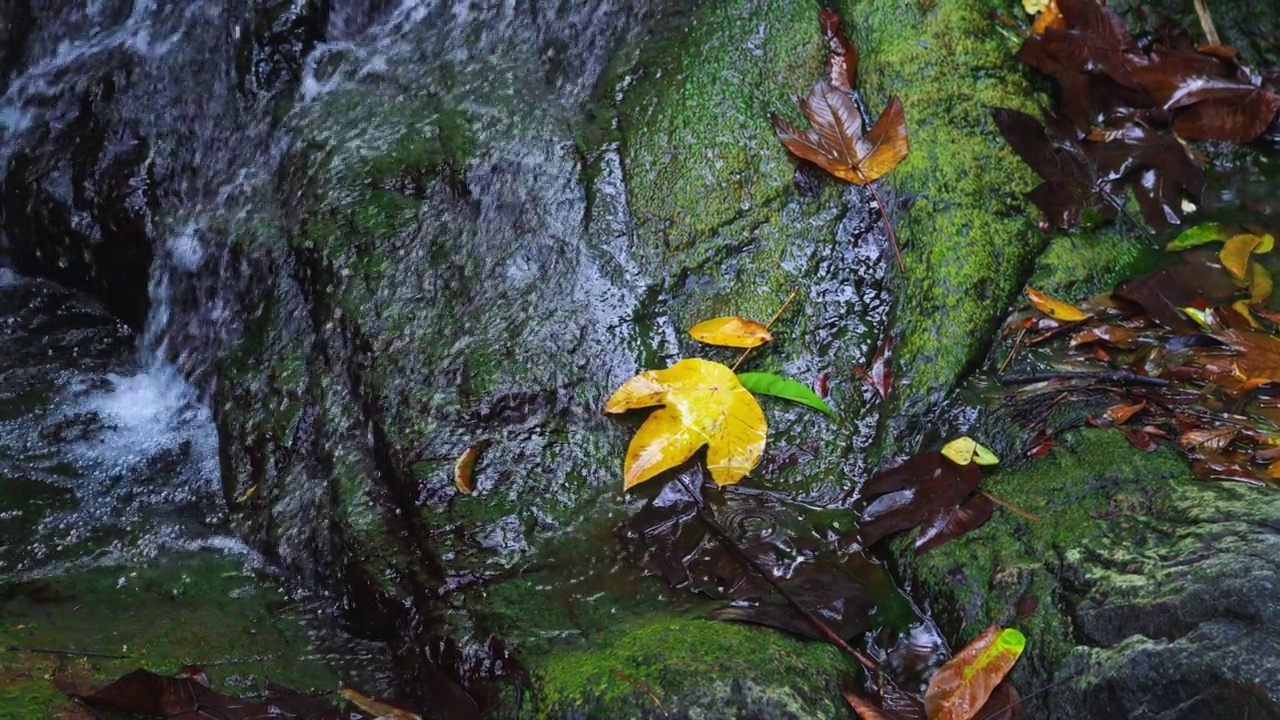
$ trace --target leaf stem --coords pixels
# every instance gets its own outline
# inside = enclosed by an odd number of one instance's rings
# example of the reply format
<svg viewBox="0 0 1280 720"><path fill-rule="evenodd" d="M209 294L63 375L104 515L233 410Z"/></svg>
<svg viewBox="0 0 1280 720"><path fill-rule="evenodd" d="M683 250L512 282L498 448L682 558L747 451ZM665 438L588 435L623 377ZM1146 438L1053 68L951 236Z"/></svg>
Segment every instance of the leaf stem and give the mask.
<svg viewBox="0 0 1280 720"><path fill-rule="evenodd" d="M877 205L884 220L890 240L900 271L905 273L906 269L897 239L894 227L888 216L885 202L873 183L867 183L866 187L871 191L877 202Z"/></svg>
<svg viewBox="0 0 1280 720"><path fill-rule="evenodd" d="M766 330L772 327L795 298L799 292L799 287L793 287L788 297L781 306L770 319L765 326ZM747 358L754 348L746 348L731 368L732 371L736 372L738 368Z"/></svg>
<svg viewBox="0 0 1280 720"><path fill-rule="evenodd" d="M1041 518L1032 513L1009 501L1000 498L985 490L979 490L980 494L985 496L994 503L1030 521L1039 522Z"/></svg>

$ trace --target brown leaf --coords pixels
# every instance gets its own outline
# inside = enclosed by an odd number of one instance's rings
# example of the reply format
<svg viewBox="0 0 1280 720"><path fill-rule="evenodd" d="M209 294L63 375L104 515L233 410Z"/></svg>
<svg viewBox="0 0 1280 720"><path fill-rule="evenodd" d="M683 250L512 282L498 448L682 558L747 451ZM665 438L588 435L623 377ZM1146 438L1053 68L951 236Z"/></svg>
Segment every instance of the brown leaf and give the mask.
<svg viewBox="0 0 1280 720"><path fill-rule="evenodd" d="M311 698L283 688L273 687L271 693L261 701L251 701L222 694L212 690L200 681L200 675L188 672L186 677L164 677L139 668L91 694L83 694L71 688L64 689L65 693L93 708L162 717L172 720L256 720L260 718L308 717L317 720L339 720L342 716L337 708L319 703Z"/></svg>
<svg viewBox="0 0 1280 720"><path fill-rule="evenodd" d="M878 471L871 476L861 489L862 496L871 501L859 519L859 534L864 547L870 547L891 534L917 527L921 528L915 540L916 553L923 553L982 525L991 515L989 501L985 506L979 501L969 505L966 501L982 480L982 472L976 464L958 465L948 460L938 451L912 456L899 465Z"/></svg>
<svg viewBox="0 0 1280 720"><path fill-rule="evenodd" d="M1280 338L1270 334L1238 329L1231 329L1213 336L1242 353L1232 358L1232 362L1235 372L1246 379L1246 386L1255 386L1259 384L1280 381Z"/></svg>
<svg viewBox="0 0 1280 720"><path fill-rule="evenodd" d="M1121 325L1100 325L1082 331L1072 336L1069 342L1069 347L1073 349L1083 344L1096 343L1103 343L1122 350L1132 349L1137 346L1138 332L1131 328Z"/></svg>
<svg viewBox="0 0 1280 720"><path fill-rule="evenodd" d="M863 119L851 96L826 81L820 81L813 86L808 98L797 103L812 127L808 130L801 130L776 115L769 116L776 134L787 149L798 157L814 163L839 178L858 185L865 185L888 173L908 154L907 134L902 104L894 97L870 131L864 134Z"/></svg>
<svg viewBox="0 0 1280 720"><path fill-rule="evenodd" d="M1134 428L1129 428L1125 430L1126 440L1134 447L1145 452L1152 452L1158 449L1158 445L1148 432L1142 429Z"/></svg>
<svg viewBox="0 0 1280 720"><path fill-rule="evenodd" d="M1025 646L1025 637L1016 629L1002 629L993 625L988 628L939 669L931 679L925 694L925 709L930 720L972 720L978 714L1017 660Z"/></svg>
<svg viewBox="0 0 1280 720"><path fill-rule="evenodd" d="M1119 404L1109 407L1104 413L1103 419L1106 421L1103 426L1110 427L1122 425L1130 419L1135 414L1142 410L1147 406L1145 401L1133 405Z"/></svg>
<svg viewBox="0 0 1280 720"><path fill-rule="evenodd" d="M1180 448L1187 451L1191 450L1213 452L1221 452L1238 434L1238 430L1230 425L1216 428L1191 430L1182 434L1177 441Z"/></svg>
<svg viewBox="0 0 1280 720"><path fill-rule="evenodd" d="M829 57L828 62L830 81L834 87L847 93L853 93L856 86L858 54L856 49L847 38L841 26L841 20L836 12L828 8L820 10L819 19L823 37L828 47Z"/></svg>

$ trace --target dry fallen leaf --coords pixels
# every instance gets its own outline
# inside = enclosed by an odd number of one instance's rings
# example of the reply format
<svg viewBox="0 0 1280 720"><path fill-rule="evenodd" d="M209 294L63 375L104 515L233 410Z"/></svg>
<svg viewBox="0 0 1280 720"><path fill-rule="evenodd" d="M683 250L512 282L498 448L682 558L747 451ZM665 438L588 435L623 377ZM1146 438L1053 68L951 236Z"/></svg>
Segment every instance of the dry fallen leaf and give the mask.
<svg viewBox="0 0 1280 720"><path fill-rule="evenodd" d="M772 340L773 336L765 325L755 321L734 316L729 316L710 319L697 324L688 331L694 339L707 344L739 348L750 348L757 347Z"/></svg>
<svg viewBox="0 0 1280 720"><path fill-rule="evenodd" d="M1054 319L1065 322L1074 322L1086 319L1090 316L1079 308L1039 292L1028 286L1025 291L1032 305L1040 312Z"/></svg>
<svg viewBox="0 0 1280 720"><path fill-rule="evenodd" d="M1002 629L992 625L940 668L931 679L925 694L925 707L928 720L972 720L1013 666L1025 647L1025 637L1016 629Z"/></svg>
<svg viewBox="0 0 1280 720"><path fill-rule="evenodd" d="M665 405L648 416L629 445L624 465L624 491L688 460L703 446L707 446L707 466L714 481L721 486L739 482L760 461L766 441L767 425L762 410L753 395L743 387L733 371L721 364L692 357L678 362L669 368L644 372L626 381L606 403L605 413L616 413L656 405Z"/></svg>
<svg viewBox="0 0 1280 720"><path fill-rule="evenodd" d="M864 132L864 121L851 96L824 80L814 85L807 99L798 102L799 107L812 126L810 130L802 130L772 113L770 118L779 139L790 152L821 167L838 178L859 185L865 185L890 172L908 154L908 140L902 103L896 98L891 98L889 104L869 132Z"/></svg>

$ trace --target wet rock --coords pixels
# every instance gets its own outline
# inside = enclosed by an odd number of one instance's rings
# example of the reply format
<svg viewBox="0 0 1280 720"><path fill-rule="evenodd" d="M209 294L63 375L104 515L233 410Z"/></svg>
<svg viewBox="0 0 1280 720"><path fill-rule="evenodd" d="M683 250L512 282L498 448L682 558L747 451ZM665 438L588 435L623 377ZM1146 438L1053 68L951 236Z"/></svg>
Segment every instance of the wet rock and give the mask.
<svg viewBox="0 0 1280 720"><path fill-rule="evenodd" d="M29 33L35 20L29 0L0 0L0 94L4 93L8 87L10 75L20 69Z"/></svg>
<svg viewBox="0 0 1280 720"><path fill-rule="evenodd" d="M242 342L221 360L216 399L227 498L253 493L238 505L243 530L303 578L360 600L346 606L355 627L371 620L412 681L390 689L430 705L431 687L501 704L511 683L529 687L546 716L603 715L621 697L631 712L651 712L649 698L624 676L637 640L722 605L744 573L723 553L698 566L696 580L647 576L672 506L661 483L620 494L619 463L631 428L598 413L611 390L636 371L695 354L730 361L730 354L695 345L682 329L717 313L769 317L797 284L802 297L778 325L779 342L756 355L756 366L815 383L827 375L838 419L770 402L771 450L753 480L706 496L738 541L770 554L844 563L829 539L851 531L851 484L868 472L872 448L888 443L875 391L852 378L882 342L891 314L886 235L868 194L798 168L777 143L766 119L820 75L824 52L813 8L784 2L744 0L711 5L694 16L653 14L645 3L604 4L524 18L502 14L434 20L431 31L409 19L378 46L378 63L357 46L324 68L331 87L288 119L293 141L278 171L279 214L271 231L238 228L233 253L254 259L256 273L235 302L250 309ZM685 676L712 675L731 638L772 649L792 672L771 678L751 668L701 697L675 679L638 675L677 717L707 716L726 703L750 716L838 717L847 712L826 693L849 663L826 647L801 645L769 629L701 623L690 629L724 638L709 651L687 653ZM1010 252L1026 219L979 223L982 280L942 280L980 320L963 328L964 360L933 370L941 387L955 382L980 344L975 333L995 318L980 283L1014 288L1017 263L996 268L992 254ZM1014 162L988 137L963 136L921 119L919 143L1001 162ZM903 176L963 218L980 219L975 193L955 201L919 167ZM974 2L960 18L922 22L943 52L983 16ZM927 115L933 102L981 109L966 85L937 83L916 100ZM454 489L453 459L484 440L470 496ZM715 548L704 527L684 517L678 543ZM581 658L610 658L614 672L578 677ZM1017 89L1016 75L986 47L972 62L992 61ZM917 312L938 315L933 305L900 310L924 334ZM920 233L910 254L944 242ZM649 518L652 528L624 527L632 517ZM908 606L900 623L919 622ZM457 37L475 38L462 53Z"/></svg>
<svg viewBox="0 0 1280 720"><path fill-rule="evenodd" d="M318 2L264 2L241 8L246 18L231 16L232 10L187 13L177 6L132 11L128 4L102 3L87 7L44 8L36 15L21 1L1 4L4 36L0 36L0 79L22 58L25 64L0 101L4 145L0 152L0 249L7 264L25 274L43 276L96 295L131 325L141 330L148 313L152 258L182 244L197 207L207 203L212 211L250 164L244 160L263 153L272 110L283 115L301 78L303 59L323 34L324 9Z"/></svg>

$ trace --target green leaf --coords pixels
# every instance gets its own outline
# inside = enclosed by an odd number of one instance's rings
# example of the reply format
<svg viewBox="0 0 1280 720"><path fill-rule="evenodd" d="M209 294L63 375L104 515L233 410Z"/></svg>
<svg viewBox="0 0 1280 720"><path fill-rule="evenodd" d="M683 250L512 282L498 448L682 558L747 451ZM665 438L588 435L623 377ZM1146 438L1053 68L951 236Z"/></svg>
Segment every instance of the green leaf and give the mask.
<svg viewBox="0 0 1280 720"><path fill-rule="evenodd" d="M774 396L802 404L834 417L833 411L811 388L797 381L774 374L762 372L750 372L738 374L739 382L752 393Z"/></svg>
<svg viewBox="0 0 1280 720"><path fill-rule="evenodd" d="M1187 229L1180 234L1166 246L1166 251L1179 251L1207 243L1226 240L1228 236L1224 229L1217 223L1205 223Z"/></svg>

